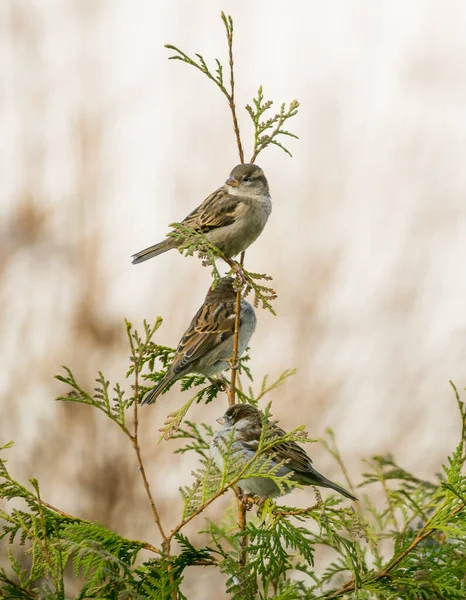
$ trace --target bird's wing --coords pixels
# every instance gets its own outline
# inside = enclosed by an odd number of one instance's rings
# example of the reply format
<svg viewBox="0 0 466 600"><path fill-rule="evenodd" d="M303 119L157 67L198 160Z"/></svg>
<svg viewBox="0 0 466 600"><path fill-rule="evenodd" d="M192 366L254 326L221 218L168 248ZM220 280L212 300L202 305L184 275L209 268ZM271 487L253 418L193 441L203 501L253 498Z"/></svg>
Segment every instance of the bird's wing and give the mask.
<svg viewBox="0 0 466 600"><path fill-rule="evenodd" d="M302 448L295 442L290 442L287 441L278 443L263 454L279 462L286 460L289 468L296 472L308 472L312 468L312 461L303 448ZM250 450L258 451L260 434L251 432L249 439L245 439L245 444ZM285 433L282 429L273 423L268 423L271 427L272 433L281 438Z"/></svg>
<svg viewBox="0 0 466 600"><path fill-rule="evenodd" d="M204 200L204 202L187 216L181 223L185 226L200 230L205 233L213 229L230 225L234 223L238 217L248 209L242 198L228 194L223 188L219 188Z"/></svg>
<svg viewBox="0 0 466 600"><path fill-rule="evenodd" d="M230 301L219 304L204 304L199 310L193 319L188 329L185 333L178 346L174 360L171 366L175 373L177 374L188 366L196 361L219 344L234 335L235 317L235 303Z"/></svg>

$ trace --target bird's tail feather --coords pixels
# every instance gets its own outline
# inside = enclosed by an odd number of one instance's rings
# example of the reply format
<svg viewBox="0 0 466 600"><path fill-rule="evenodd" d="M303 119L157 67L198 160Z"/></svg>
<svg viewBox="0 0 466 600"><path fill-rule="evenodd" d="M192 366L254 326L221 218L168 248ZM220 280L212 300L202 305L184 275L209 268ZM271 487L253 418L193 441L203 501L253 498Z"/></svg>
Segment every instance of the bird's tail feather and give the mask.
<svg viewBox="0 0 466 600"><path fill-rule="evenodd" d="M158 255L163 253L176 247L176 243L173 238L169 238L159 243L149 247L137 253L132 256L132 264L138 264Z"/></svg>
<svg viewBox="0 0 466 600"><path fill-rule="evenodd" d="M142 405L147 404L153 404L161 393L165 390L174 379L175 375L167 373L159 383L145 394L140 404Z"/></svg>
<svg viewBox="0 0 466 600"><path fill-rule="evenodd" d="M315 477L317 485L330 488L336 491L342 495L354 501L358 501L358 498L354 496L345 489L337 484L334 483L325 477L317 473L317 476Z"/></svg>

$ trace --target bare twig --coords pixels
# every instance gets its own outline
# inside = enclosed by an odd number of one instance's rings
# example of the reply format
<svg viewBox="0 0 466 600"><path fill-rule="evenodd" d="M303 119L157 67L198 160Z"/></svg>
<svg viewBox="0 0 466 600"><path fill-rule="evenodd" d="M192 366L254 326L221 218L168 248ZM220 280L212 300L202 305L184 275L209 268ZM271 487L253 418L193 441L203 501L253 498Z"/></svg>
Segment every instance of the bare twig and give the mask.
<svg viewBox="0 0 466 600"><path fill-rule="evenodd" d="M223 77L223 68L220 62L216 58L217 68L214 72L210 71L205 60L200 54L196 54L196 59L191 58L184 52L175 46L170 44L164 46L170 50L173 50L176 54L170 57L170 59L179 60L194 67L203 73L218 86L227 99L229 107L231 111L233 122L233 126L241 164L244 163L244 154L240 135L240 131L236 113L235 98L234 64L233 49L233 21L231 16L227 15L222 11L221 17L225 27L227 37L229 61L229 69L230 91L225 87Z"/></svg>
<svg viewBox="0 0 466 600"><path fill-rule="evenodd" d="M242 163L244 163L244 154L240 134L239 126L236 113L235 98L234 64L233 53L233 21L231 16L227 16L222 11L221 16L226 28L229 56L230 78L230 86L231 90L230 94L227 94L227 97L232 115L234 132L235 132L236 139L240 161Z"/></svg>
<svg viewBox="0 0 466 600"><path fill-rule="evenodd" d="M236 294L235 319L233 353L230 360L231 378L230 388L228 393L230 406L236 403L236 383L238 367L238 360L239 334L240 326L241 304L241 290L239 289ZM240 260L240 265L243 266L244 262L245 253L243 250Z"/></svg>
<svg viewBox="0 0 466 600"><path fill-rule="evenodd" d="M239 336L240 324L241 302L241 290L239 289L236 294L234 342L232 358L230 362L231 366L231 382L228 394L229 406L235 404L236 398L236 384L238 365L238 356ZM241 531L244 531L246 527L246 507L242 499L242 489L236 485L234 490L237 497L238 515L238 525ZM248 540L247 536L243 536L241 540L241 544L239 560L240 564L244 565L247 561L247 552ZM243 251L241 255L240 261L241 267L244 264L245 252Z"/></svg>
<svg viewBox="0 0 466 600"><path fill-rule="evenodd" d="M138 438L138 411L139 389L139 380L140 362L145 351L146 347L145 345L136 352L132 336L130 331L128 331L128 337L134 362L134 375L135 379L134 388L133 432L133 434L128 433L130 439L136 454L139 468L148 499L150 503L154 519L164 542L168 541L164 530L155 503L145 471L140 449Z"/></svg>

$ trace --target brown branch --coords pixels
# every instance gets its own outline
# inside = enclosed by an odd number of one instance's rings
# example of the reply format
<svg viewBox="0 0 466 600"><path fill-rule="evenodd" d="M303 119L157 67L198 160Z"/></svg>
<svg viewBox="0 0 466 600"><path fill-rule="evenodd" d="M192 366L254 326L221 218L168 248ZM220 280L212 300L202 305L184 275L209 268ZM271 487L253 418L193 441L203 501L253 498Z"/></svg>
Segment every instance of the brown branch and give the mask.
<svg viewBox="0 0 466 600"><path fill-rule="evenodd" d="M57 508L41 499L41 503L46 507L52 511L66 518L73 519L73 520L78 519L78 518L63 511Z"/></svg>
<svg viewBox="0 0 466 600"><path fill-rule="evenodd" d="M236 398L236 383L238 367L238 358L239 336L241 308L241 290L239 289L236 294L234 341L232 358L230 362L231 368L231 382L228 394L229 406L235 404ZM238 525L241 531L244 531L246 527L246 508L242 498L242 491L240 487L236 486L235 493L237 497L238 509ZM245 535L241 541L239 561L241 565L246 564L247 558L247 551L248 539ZM240 262L241 268L244 264L245 252L243 251L241 255Z"/></svg>
<svg viewBox="0 0 466 600"><path fill-rule="evenodd" d="M227 36L229 57L230 79L231 92L227 96L232 115L234 132L235 132L236 139L240 161L242 163L244 163L244 154L240 134L239 126L236 113L235 98L234 64L233 51L233 22L231 17L227 17L222 11L222 19L225 24Z"/></svg>
<svg viewBox="0 0 466 600"><path fill-rule="evenodd" d="M231 378L230 388L228 393L229 403L230 406L236 403L236 383L238 367L239 366L238 359L239 338L241 307L241 288L236 293L235 320L233 348L232 356L230 360ZM243 251L241 255L240 263L241 267L244 263L245 252Z"/></svg>
<svg viewBox="0 0 466 600"><path fill-rule="evenodd" d="M147 478L145 471L140 449L137 438L131 437L131 441L134 449L136 453L139 469L143 482L151 507L154 518L155 521L164 541L166 540L166 535L162 526L161 522L153 497L150 489L150 485Z"/></svg>
<svg viewBox="0 0 466 600"><path fill-rule="evenodd" d="M139 385L139 363L141 356L141 351L136 359L136 357L133 344L130 335L129 337L135 363L135 368L134 372L135 376L134 397L133 426L134 424L133 434L129 436L136 454L140 472L143 482L151 507L155 522L165 543L167 537L162 526L160 518L150 489L150 485L146 475L139 444L138 437L138 407Z"/></svg>
<svg viewBox="0 0 466 600"><path fill-rule="evenodd" d="M161 535L163 540L163 548L166 544L169 551L169 541L163 527L159 516L146 474L141 454L138 437L138 428L139 424L138 415L139 385L139 379L140 361L146 349L149 339L141 348L140 341L137 353L136 351L130 329L127 332L134 364L134 374L135 378L134 385L134 399L133 422L133 431L132 435L126 428L124 430L130 439L136 454L139 468L148 499L150 503L154 519ZM146 548L155 552L162 554L163 553L149 543Z"/></svg>
<svg viewBox="0 0 466 600"><path fill-rule="evenodd" d="M373 576L362 583L370 583L388 576L391 571L403 561L405 557L425 539L438 530L434 527L424 527L418 534L408 547L399 555L392 560L389 564ZM350 580L340 588L333 592L330 592L321 597L329 600L346 594L355 590L356 588L354 580ZM466 507L464 503L451 512L450 518L451 518L460 512ZM441 507L436 514L443 508Z"/></svg>
<svg viewBox="0 0 466 600"><path fill-rule="evenodd" d="M38 597L36 594L20 585L14 581L7 577L4 578L6 579L2 579L2 582L17 590L21 592L21 596L16 596L19 598L23 598L26 594L28 598L37 599ZM0 591L0 598L4 598L2 590Z"/></svg>
<svg viewBox="0 0 466 600"><path fill-rule="evenodd" d="M139 423L138 418L139 379L139 367L140 361L145 350L145 344L142 349L139 346L137 358L134 351L134 347L131 336L129 334L130 343L135 363L135 367L134 371L135 377L134 394L133 429L133 433L130 437L134 450L135 450L143 483L152 509L153 516L163 540L162 544L163 552L167 557L170 555L170 539L168 539L163 528L155 503L146 474L140 450L138 438L138 427ZM178 595L176 589L173 589L171 595L173 600L177 600ZM170 580L173 584L174 580L172 573L170 573ZM171 565L168 565L168 570L171 571Z"/></svg>

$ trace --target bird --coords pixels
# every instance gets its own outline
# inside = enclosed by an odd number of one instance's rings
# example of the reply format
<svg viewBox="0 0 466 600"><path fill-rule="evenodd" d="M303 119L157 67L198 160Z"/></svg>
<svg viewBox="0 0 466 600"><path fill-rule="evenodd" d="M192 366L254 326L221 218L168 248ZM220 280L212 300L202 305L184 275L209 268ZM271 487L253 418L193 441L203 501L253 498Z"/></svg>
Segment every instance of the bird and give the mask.
<svg viewBox="0 0 466 600"><path fill-rule="evenodd" d="M152 404L168 385L184 375L191 373L198 373L209 378L228 368L233 351L234 339L236 303L236 292L233 287L233 277L223 277L215 285L210 288L202 305L192 320L177 347L174 358L165 375L159 383L143 397L141 404ZM241 302L239 335L238 342L238 357L244 352L256 327L256 317L254 308L243 298Z"/></svg>
<svg viewBox="0 0 466 600"><path fill-rule="evenodd" d="M262 233L272 209L271 199L267 180L261 168L254 164L239 164L232 170L224 185L208 196L203 203L190 213L180 224L205 234L207 240L217 247L226 257L233 258L250 246ZM169 235L166 239L139 252L132 256L132 264L138 264L179 246L183 240Z"/></svg>
<svg viewBox="0 0 466 600"><path fill-rule="evenodd" d="M251 405L245 404L233 404L228 408L223 416L216 421L223 426L214 436L211 442L210 449L211 455L220 470L223 470L224 458L222 454L227 445L231 443L231 452L243 454L246 462L252 460L258 450L264 418L263 413ZM320 486L333 489L350 500L359 500L342 487L334 483L319 473L312 465L312 461L304 449L295 442L285 441L275 445L263 454L264 459L271 459L271 468L282 461L286 461L274 475L283 476L292 472L291 480L303 485ZM289 492L293 489L284 483L285 490L281 490L277 484L271 479L263 477L250 477L238 482L239 486L245 491L262 499L269 498L274 498ZM285 431L267 419L266 422L270 428L271 435L280 438L285 435Z"/></svg>

